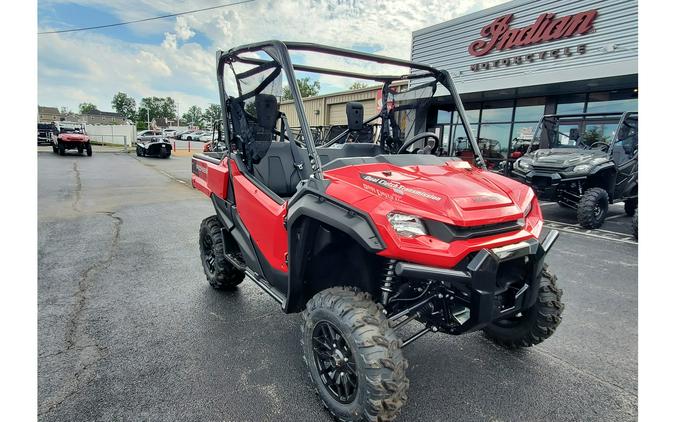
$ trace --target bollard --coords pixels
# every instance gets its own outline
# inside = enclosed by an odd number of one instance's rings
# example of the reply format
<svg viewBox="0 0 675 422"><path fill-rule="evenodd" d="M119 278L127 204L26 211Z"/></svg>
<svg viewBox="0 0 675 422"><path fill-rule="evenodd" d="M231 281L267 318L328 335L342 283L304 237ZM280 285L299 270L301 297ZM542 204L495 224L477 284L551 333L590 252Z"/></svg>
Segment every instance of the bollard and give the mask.
<svg viewBox="0 0 675 422"><path fill-rule="evenodd" d="M176 143L174 140L173 145L173 150L176 151Z"/></svg>
<svg viewBox="0 0 675 422"><path fill-rule="evenodd" d="M191 150L191 141L188 141L188 152L192 151Z"/></svg>

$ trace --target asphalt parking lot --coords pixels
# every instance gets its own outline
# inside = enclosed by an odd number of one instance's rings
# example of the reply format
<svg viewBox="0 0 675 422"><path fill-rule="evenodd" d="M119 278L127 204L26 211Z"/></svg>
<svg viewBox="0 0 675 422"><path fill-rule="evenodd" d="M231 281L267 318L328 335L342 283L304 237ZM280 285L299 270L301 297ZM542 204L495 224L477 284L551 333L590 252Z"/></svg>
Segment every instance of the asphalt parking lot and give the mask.
<svg viewBox="0 0 675 422"><path fill-rule="evenodd" d="M205 279L199 258L197 238L200 221L214 212L208 199L190 187L190 157L138 158L133 154L95 153L93 157L38 153L38 343L38 415L42 421L140 420L301 421L331 420L315 396L301 358L298 315L284 315L277 304L249 281L232 293L212 291ZM429 334L405 349L411 388L400 421L580 421L632 421L637 419L637 356L638 322L637 244L629 238L630 224L620 205L612 205L611 218L601 230L585 231L575 227L574 213L545 203L542 207L551 227L562 228L561 236L547 262L564 290L565 313L557 334L538 347L517 351L502 350L477 333L459 337Z"/></svg>

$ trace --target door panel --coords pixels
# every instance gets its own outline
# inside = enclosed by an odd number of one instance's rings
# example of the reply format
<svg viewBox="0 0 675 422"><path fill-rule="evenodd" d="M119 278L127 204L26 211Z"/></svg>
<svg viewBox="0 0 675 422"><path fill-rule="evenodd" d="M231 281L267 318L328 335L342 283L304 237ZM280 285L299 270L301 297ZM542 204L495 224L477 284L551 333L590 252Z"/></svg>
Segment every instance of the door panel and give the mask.
<svg viewBox="0 0 675 422"><path fill-rule="evenodd" d="M244 174L238 167L235 161L231 161L231 168L236 207L239 215L254 243L272 267L278 271L287 272L286 255L288 248L287 232L283 225L286 214L287 201L280 204L270 197L261 189L249 179L250 176Z"/></svg>

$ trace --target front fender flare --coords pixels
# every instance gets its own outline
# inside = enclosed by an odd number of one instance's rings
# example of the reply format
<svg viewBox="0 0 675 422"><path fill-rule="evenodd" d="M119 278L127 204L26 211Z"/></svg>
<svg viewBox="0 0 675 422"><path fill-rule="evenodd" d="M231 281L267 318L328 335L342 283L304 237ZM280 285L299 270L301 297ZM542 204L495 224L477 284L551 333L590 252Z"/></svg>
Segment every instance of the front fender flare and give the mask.
<svg viewBox="0 0 675 422"><path fill-rule="evenodd" d="M306 262L304 249L311 246L313 232L310 225L303 224L304 221L313 220L340 231L353 239L368 252L377 253L387 248L369 216L357 210L352 209L318 192L309 191L298 198L294 198L289 208L286 221L288 234L288 265L289 271L287 297L285 308L285 312L299 312L304 305L303 283L305 266Z"/></svg>

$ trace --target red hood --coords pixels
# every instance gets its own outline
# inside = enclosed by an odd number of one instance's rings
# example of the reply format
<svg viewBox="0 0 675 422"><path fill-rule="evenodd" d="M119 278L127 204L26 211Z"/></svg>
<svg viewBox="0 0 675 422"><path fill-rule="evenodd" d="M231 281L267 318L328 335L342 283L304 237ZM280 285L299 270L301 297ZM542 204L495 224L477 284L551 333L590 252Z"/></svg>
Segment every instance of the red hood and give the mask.
<svg viewBox="0 0 675 422"><path fill-rule="evenodd" d="M378 163L344 167L325 172L325 177L331 180L327 193L367 212L386 213L395 210L461 226L489 224L514 220L523 216L523 210L532 199L533 194L530 188L500 175L470 167L464 161L449 161L444 165L416 165L399 167L388 163Z"/></svg>
<svg viewBox="0 0 675 422"><path fill-rule="evenodd" d="M84 141L89 139L87 135L82 134L68 133L64 133L58 136L63 140L66 141Z"/></svg>

